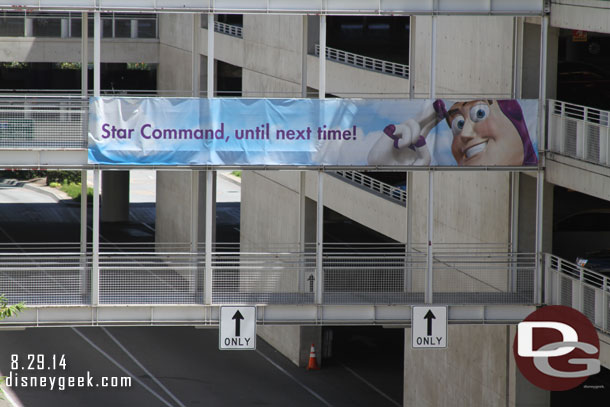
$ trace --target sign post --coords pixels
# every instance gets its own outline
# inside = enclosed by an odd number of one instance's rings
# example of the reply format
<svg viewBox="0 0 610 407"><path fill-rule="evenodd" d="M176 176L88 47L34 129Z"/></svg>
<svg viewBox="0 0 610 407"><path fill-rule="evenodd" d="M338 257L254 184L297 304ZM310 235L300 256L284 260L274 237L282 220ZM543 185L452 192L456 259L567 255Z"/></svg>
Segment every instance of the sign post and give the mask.
<svg viewBox="0 0 610 407"><path fill-rule="evenodd" d="M447 348L447 306L442 306L428 307L426 306L412 306L412 348Z"/></svg>
<svg viewBox="0 0 610 407"><path fill-rule="evenodd" d="M220 308L219 347L220 350L256 350L256 307L252 306L228 306Z"/></svg>

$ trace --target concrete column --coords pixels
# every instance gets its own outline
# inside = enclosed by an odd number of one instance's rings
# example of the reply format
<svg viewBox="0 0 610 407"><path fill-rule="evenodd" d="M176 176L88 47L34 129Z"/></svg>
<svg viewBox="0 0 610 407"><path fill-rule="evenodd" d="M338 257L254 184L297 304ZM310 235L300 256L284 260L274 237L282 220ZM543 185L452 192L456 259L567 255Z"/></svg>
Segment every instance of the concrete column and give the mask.
<svg viewBox="0 0 610 407"><path fill-rule="evenodd" d="M134 39L138 38L138 21L137 19L133 19L129 22L131 23L130 30L130 36L133 40Z"/></svg>
<svg viewBox="0 0 610 407"><path fill-rule="evenodd" d="M33 19L30 17L25 17L24 32L24 36L27 37L31 37L34 35L33 32Z"/></svg>
<svg viewBox="0 0 610 407"><path fill-rule="evenodd" d="M67 18L62 18L61 21L61 38L69 38L70 36L70 20Z"/></svg>
<svg viewBox="0 0 610 407"><path fill-rule="evenodd" d="M204 241L205 233L205 223L206 179L205 172L201 172L198 178L197 199L191 199L192 183L191 171L157 171L156 224L156 243L191 243L193 231L191 227L192 217L192 202L196 202L198 217L196 234L200 243ZM214 195L213 200L215 203L216 178L215 176L212 191ZM215 240L215 221L212 230L212 240ZM215 220L215 205L213 205L212 220Z"/></svg>
<svg viewBox="0 0 610 407"><path fill-rule="evenodd" d="M129 219L129 171L102 171L102 222L127 222Z"/></svg>

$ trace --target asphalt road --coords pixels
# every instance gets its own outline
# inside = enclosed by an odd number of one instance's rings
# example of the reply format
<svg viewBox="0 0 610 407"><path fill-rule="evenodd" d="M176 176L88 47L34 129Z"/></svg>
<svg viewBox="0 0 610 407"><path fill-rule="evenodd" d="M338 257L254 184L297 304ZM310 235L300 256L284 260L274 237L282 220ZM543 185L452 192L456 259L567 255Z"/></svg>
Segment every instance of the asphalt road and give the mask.
<svg viewBox="0 0 610 407"><path fill-rule="evenodd" d="M18 377L45 376L58 378L62 376L92 376L93 388L71 388L50 390L50 381L44 389L40 386L34 388L12 387L8 395L18 406L35 407L64 406L114 407L125 406L308 406L395 406L400 404L370 385L362 376L343 364L331 364L318 371L308 371L296 367L260 339L257 343L257 351L218 351L218 331L214 329L198 329L186 327L117 327L113 328L35 328L22 331L0 332L0 370L3 375ZM109 388L95 387L105 377L124 377L131 377L131 386L124 388ZM28 355L44 355L45 361L40 370L30 370ZM66 369L52 367L53 354L58 361L65 354ZM18 355L18 363L11 366L12 355ZM55 379L56 388L61 379Z"/></svg>

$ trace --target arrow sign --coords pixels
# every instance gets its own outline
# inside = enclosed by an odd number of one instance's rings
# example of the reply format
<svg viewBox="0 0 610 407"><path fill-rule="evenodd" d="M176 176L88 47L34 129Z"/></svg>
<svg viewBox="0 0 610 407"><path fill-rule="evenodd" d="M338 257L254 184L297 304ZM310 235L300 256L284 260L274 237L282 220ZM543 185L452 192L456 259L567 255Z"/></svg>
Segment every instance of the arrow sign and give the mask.
<svg viewBox="0 0 610 407"><path fill-rule="evenodd" d="M313 292L314 290L314 282L315 278L313 274L311 274L307 280L310 284L310 292Z"/></svg>
<svg viewBox="0 0 610 407"><path fill-rule="evenodd" d="M411 320L412 324L411 328L412 344L412 348L447 348L447 314L448 308L445 306L413 306L411 312Z"/></svg>
<svg viewBox="0 0 610 407"><path fill-rule="evenodd" d="M430 309L428 311L424 317L427 321L427 336L431 336L432 334L432 320L437 318L435 316Z"/></svg>
<svg viewBox="0 0 610 407"><path fill-rule="evenodd" d="M241 320L245 319L244 318L238 309L232 318L234 321L235 319L235 336L238 337L240 336L240 326Z"/></svg>
<svg viewBox="0 0 610 407"><path fill-rule="evenodd" d="M255 306L221 306L219 312L219 350L256 350L256 327L257 319Z"/></svg>

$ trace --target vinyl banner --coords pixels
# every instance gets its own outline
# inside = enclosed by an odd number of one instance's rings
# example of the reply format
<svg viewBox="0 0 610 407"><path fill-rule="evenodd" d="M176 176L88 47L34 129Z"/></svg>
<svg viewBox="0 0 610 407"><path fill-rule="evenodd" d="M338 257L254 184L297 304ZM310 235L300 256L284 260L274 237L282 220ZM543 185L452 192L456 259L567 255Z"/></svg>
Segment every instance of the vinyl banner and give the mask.
<svg viewBox="0 0 610 407"><path fill-rule="evenodd" d="M89 163L107 165L135 165L176 166L204 165L219 166L407 167L412 166L536 166L538 161L536 144L538 100L453 100L331 99L238 99L234 98L204 99L158 98L92 98L90 102L89 131Z"/></svg>

